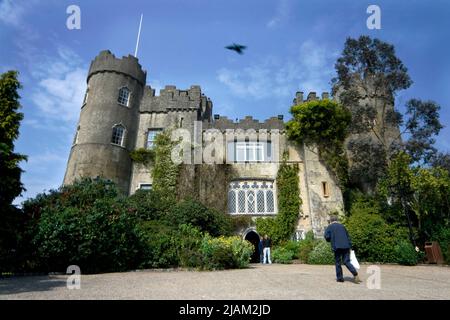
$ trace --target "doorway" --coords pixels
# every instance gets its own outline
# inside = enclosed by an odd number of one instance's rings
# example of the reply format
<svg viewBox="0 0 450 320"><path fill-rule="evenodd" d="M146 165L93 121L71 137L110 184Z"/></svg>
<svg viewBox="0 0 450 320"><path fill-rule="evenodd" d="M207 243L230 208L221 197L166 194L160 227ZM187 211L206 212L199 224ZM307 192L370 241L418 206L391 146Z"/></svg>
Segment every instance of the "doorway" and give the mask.
<svg viewBox="0 0 450 320"><path fill-rule="evenodd" d="M244 238L246 240L250 242L254 246L254 250L252 255L251 258L251 263L259 263L260 261L259 243L260 239L259 235L253 230L247 232Z"/></svg>

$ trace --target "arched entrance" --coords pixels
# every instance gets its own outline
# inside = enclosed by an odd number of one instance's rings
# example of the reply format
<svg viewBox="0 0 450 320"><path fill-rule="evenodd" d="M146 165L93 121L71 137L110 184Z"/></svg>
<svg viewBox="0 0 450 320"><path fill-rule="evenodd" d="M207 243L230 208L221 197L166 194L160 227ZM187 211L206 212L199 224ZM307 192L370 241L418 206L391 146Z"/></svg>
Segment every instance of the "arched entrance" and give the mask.
<svg viewBox="0 0 450 320"><path fill-rule="evenodd" d="M250 242L254 247L254 251L251 257L251 262L254 263L258 263L260 262L260 258L259 245L260 238L256 231L252 229L249 229L244 235L244 239Z"/></svg>

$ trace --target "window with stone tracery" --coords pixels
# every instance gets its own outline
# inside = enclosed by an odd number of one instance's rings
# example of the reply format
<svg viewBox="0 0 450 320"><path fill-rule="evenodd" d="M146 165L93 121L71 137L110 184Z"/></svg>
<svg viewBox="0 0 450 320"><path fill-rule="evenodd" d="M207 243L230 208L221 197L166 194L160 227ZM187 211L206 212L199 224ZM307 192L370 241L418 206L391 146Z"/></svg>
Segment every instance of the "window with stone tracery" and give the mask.
<svg viewBox="0 0 450 320"><path fill-rule="evenodd" d="M274 214L276 213L275 192L274 181L246 180L248 181L234 181L230 183L228 193L228 212L231 214L246 214L255 215Z"/></svg>

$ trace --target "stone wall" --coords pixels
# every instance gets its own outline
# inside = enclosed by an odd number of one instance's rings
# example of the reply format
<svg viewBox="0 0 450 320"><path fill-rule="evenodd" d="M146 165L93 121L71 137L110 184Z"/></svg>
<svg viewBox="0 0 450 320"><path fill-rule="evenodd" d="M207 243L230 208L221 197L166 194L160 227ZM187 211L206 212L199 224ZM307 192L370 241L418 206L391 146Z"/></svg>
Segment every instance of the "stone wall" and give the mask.
<svg viewBox="0 0 450 320"><path fill-rule="evenodd" d="M227 200L228 186L232 173L232 167L227 164L216 164L216 165L200 164L196 165L192 164L190 165L181 165L180 171L177 183L178 192L177 196L178 200L189 198L197 199L205 205L224 213L227 213Z"/></svg>

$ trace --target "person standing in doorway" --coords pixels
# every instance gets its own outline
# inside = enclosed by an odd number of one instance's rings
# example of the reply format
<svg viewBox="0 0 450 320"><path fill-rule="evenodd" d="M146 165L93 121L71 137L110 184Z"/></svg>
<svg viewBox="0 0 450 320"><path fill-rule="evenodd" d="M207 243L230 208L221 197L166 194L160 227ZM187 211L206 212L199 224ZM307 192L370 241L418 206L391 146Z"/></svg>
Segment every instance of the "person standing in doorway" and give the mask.
<svg viewBox="0 0 450 320"><path fill-rule="evenodd" d="M327 228L325 232L325 237L326 241L331 242L331 246L334 253L335 259L336 277L337 282L344 282L343 274L341 264L341 259L345 265L354 277L354 282L359 283L361 282L358 276L358 273L354 267L350 262L350 256L351 242L350 238L346 229L343 225L338 222L338 217L334 215L330 217L330 224Z"/></svg>
<svg viewBox="0 0 450 320"><path fill-rule="evenodd" d="M262 236L260 236L260 240L258 246L258 250L260 258L260 263L263 264L264 262L264 240Z"/></svg>
<svg viewBox="0 0 450 320"><path fill-rule="evenodd" d="M268 236L267 233L264 237L263 244L264 248L263 252L264 254L264 258L263 263L267 263L271 264L271 240Z"/></svg>

